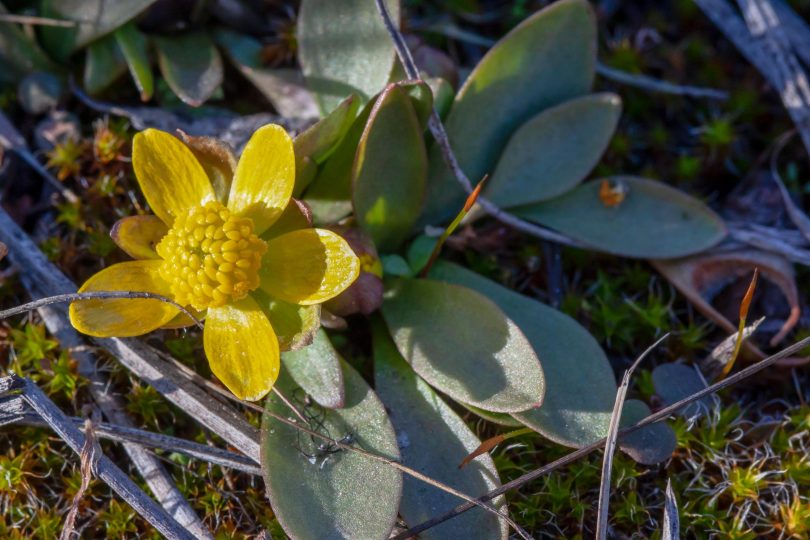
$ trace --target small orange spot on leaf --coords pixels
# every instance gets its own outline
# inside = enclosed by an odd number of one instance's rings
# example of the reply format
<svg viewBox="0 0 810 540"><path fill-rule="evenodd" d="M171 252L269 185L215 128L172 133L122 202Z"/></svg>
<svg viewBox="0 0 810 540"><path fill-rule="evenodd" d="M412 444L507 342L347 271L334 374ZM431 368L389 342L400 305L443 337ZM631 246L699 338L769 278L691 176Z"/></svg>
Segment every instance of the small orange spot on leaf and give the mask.
<svg viewBox="0 0 810 540"><path fill-rule="evenodd" d="M607 179L602 179L601 182L599 192L599 197L602 203L607 207L617 207L625 200L628 190L626 185L619 181L612 182Z"/></svg>

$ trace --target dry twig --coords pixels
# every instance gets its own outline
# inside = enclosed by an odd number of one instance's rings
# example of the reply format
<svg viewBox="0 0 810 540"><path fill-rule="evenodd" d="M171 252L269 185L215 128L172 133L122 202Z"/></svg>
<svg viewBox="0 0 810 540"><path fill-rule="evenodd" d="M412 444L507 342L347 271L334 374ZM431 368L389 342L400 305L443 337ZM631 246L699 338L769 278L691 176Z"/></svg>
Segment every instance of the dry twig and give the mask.
<svg viewBox="0 0 810 540"><path fill-rule="evenodd" d="M582 243L554 231L530 223L508 213L484 197L479 197L477 201L479 206L490 215L501 222L525 233L543 239L571 246L584 247ZM446 163L457 180L469 195L473 193L474 189L473 185L460 166L450 144L446 131L435 109L431 113L428 126L436 142L439 146ZM391 37L400 60L408 77L414 80L419 80L420 76L410 51L403 37L392 20L383 0L375 0L377 8Z"/></svg>
<svg viewBox="0 0 810 540"><path fill-rule="evenodd" d="M19 306L5 310L0 311L0 320L22 313L59 303L70 303L83 300L102 299L154 299L171 305L179 310L193 321L201 330L204 324L193 314L189 310L167 297L155 293L135 291L92 291L81 293L69 293L56 295L38 299Z"/></svg>
<svg viewBox="0 0 810 540"><path fill-rule="evenodd" d="M151 499L119 468L106 455L100 454L95 462L94 473L109 486L136 511L169 540L194 540L194 535L181 525L165 510ZM29 380L13 375L0 379L0 393L21 390L21 396L32 408L77 454L81 455L88 439L56 406L40 389Z"/></svg>
<svg viewBox="0 0 810 540"><path fill-rule="evenodd" d="M709 395L716 393L750 377L771 366L780 360L791 356L810 345L810 337L807 337L780 351L726 378L651 414L634 425L620 430L618 436L621 437L651 424L664 420L684 407ZM572 452L555 461L523 475L478 498L477 501L488 501L509 491L516 489L549 473L572 463L604 446L606 442L604 438ZM461 514L474 507L465 503L440 516L435 517L413 527L395 536L391 540L404 540Z"/></svg>
<svg viewBox="0 0 810 540"><path fill-rule="evenodd" d="M597 540L603 540L607 539L608 519L608 506L611 482L612 463L618 441L618 432L622 411L632 375L640 363L662 342L670 336L668 332L642 353L625 372L617 391L613 410L610 419L606 441L601 475L601 479L598 503L597 526L595 536Z"/></svg>

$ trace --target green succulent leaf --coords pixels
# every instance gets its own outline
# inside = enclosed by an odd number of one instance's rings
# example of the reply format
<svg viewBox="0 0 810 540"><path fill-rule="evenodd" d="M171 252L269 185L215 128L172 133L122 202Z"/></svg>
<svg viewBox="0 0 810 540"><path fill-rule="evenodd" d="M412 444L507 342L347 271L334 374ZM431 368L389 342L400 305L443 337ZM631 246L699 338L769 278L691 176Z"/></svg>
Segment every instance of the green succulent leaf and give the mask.
<svg viewBox="0 0 810 540"><path fill-rule="evenodd" d="M308 85L315 94L324 113L331 112L344 98L353 93L359 94L364 101L379 92L385 86L394 65L395 52L391 39L373 2L365 0L303 0L298 15L297 35L299 60ZM394 20L399 20L399 0L387 0L386 5Z"/></svg>
<svg viewBox="0 0 810 540"><path fill-rule="evenodd" d="M520 427L525 425L514 418L514 416L507 413L498 413L487 411L461 402L457 402L462 406L474 414L490 422L500 425L510 427Z"/></svg>
<svg viewBox="0 0 810 540"><path fill-rule="evenodd" d="M400 443L403 464L464 493L475 495L489 492L501 485L493 459L487 454L476 459L459 471L459 463L482 443L458 415L440 398L432 388L418 377L402 357L388 334L384 324L378 320L373 329L375 386L388 410ZM465 514L419 534L422 539L506 539L508 534L507 523L476 507ZM453 508L459 503L457 497L427 485L407 475L403 480L403 490L400 512L408 525L415 525ZM505 502L503 496L493 501L496 508L505 512Z"/></svg>
<svg viewBox="0 0 810 540"><path fill-rule="evenodd" d="M421 133L427 128L428 122L434 106L433 97L433 92L430 86L424 81L410 81L406 80L394 83L397 87L406 92L409 97L418 120Z"/></svg>
<svg viewBox="0 0 810 540"><path fill-rule="evenodd" d="M262 44L254 38L229 30L217 29L214 34L217 42L222 48L226 56L242 75L257 88L282 116L307 118L318 116L318 109L313 97L304 86L304 80L298 70L282 68L272 69L264 67L261 60Z"/></svg>
<svg viewBox="0 0 810 540"><path fill-rule="evenodd" d="M571 447L584 446L604 436L613 406L617 387L612 368L597 341L572 318L544 304L503 287L463 267L439 260L431 270L430 278L467 287L484 295L497 304L524 332L542 361L546 384L545 398L541 407L514 414L514 418L553 441Z"/></svg>
<svg viewBox="0 0 810 540"><path fill-rule="evenodd" d="M616 128L621 113L621 99L614 94L604 93L577 98L545 110L519 127L510 139L485 190L485 195L496 204L505 208L533 203L553 198L567 192L581 182L599 161Z"/></svg>
<svg viewBox="0 0 810 540"><path fill-rule="evenodd" d="M677 438L672 428L663 422L658 422L619 438L619 448L636 462L646 465L652 465L663 462L670 458L677 445ZM625 402L620 423L621 427L628 427L640 421L651 413L649 407L643 402L634 399L630 399Z"/></svg>
<svg viewBox="0 0 810 540"><path fill-rule="evenodd" d="M516 208L512 211L519 216L547 226L597 249L613 254L628 257L663 259L680 257L703 251L717 244L727 233L722 219L700 201L661 182L635 177L619 176L608 179L588 182L557 198L529 206ZM624 193L624 200L613 205L607 203L599 193L605 180Z"/></svg>
<svg viewBox="0 0 810 540"><path fill-rule="evenodd" d="M389 85L377 99L358 145L353 168L352 197L355 217L360 227L369 233L377 248L383 252L392 252L405 240L419 216L424 195L427 159L421 127L411 100L403 89L395 85Z"/></svg>
<svg viewBox="0 0 810 540"><path fill-rule="evenodd" d="M545 109L589 92L594 76L596 53L596 27L594 15L586 0L559 0L525 20L496 44L477 65L459 91L446 121L446 127L449 139L462 168L473 183L492 173L510 137L526 121ZM430 154L430 162L427 204L423 219L424 223L434 224L451 218L463 204L466 194L445 166L439 147L435 144Z"/></svg>
<svg viewBox="0 0 810 540"><path fill-rule="evenodd" d="M360 103L360 99L355 95L351 95L344 100L329 114L300 134L293 140L296 160L296 182L293 196L299 196L305 190L315 177L319 166L333 153L352 125L357 115Z"/></svg>
<svg viewBox="0 0 810 540"><path fill-rule="evenodd" d="M147 101L152 97L154 89L154 81L151 67L147 52L147 39L136 27L134 23L128 23L116 30L114 36L123 54L132 77L139 91L142 101Z"/></svg>
<svg viewBox="0 0 810 540"><path fill-rule="evenodd" d="M298 350L287 352L281 354L283 364L297 384L319 404L329 409L342 408L345 403L345 396L343 376L341 368L341 358L332 345L326 333L321 329L315 333L311 344Z"/></svg>
<svg viewBox="0 0 810 540"><path fill-rule="evenodd" d="M262 428L262 467L270 501L275 514L287 534L294 539L330 538L386 539L396 520L402 489L402 474L388 464L369 459L357 453L344 450L336 451L321 439L313 439L265 413ZM315 405L297 404L304 414L319 416L310 427L339 440L349 441L365 450L398 461L400 457L394 432L383 405L365 381L350 365L341 362L345 387L345 408L329 410L311 410ZM266 400L266 409L285 418L295 416L275 393L271 393ZM284 395L291 398L296 395L297 385L283 368L276 385Z"/></svg>
<svg viewBox="0 0 810 540"><path fill-rule="evenodd" d="M122 26L153 4L156 0L92 0L43 0L43 12L46 16L77 22L76 27L66 28L46 26L41 28L43 42L50 53L56 58L64 60L73 52Z"/></svg>
<svg viewBox="0 0 810 540"><path fill-rule="evenodd" d="M159 66L162 74L171 89L184 103L196 107L202 105L221 85L223 78L223 67L220 55L209 36L202 32L192 32L171 37L155 38L158 54Z"/></svg>
<svg viewBox="0 0 810 540"><path fill-rule="evenodd" d="M335 222L349 214L352 209L351 196L352 170L357 148L374 104L374 100L367 103L354 120L343 138L322 166L304 194L304 199L311 207L315 224L326 224Z"/></svg>
<svg viewBox="0 0 810 540"><path fill-rule="evenodd" d="M705 380L699 373L696 367L683 364L668 363L656 366L652 373L652 379L655 390L664 405L671 405L678 401L704 389L707 385ZM712 403L711 397L707 396L681 409L677 414L686 418L691 418L710 410Z"/></svg>
<svg viewBox="0 0 810 540"><path fill-rule="evenodd" d="M348 129L345 135L320 168L305 193L304 198L311 207L316 224L326 224L335 222L349 214L352 209L352 183L354 163L357 155L357 150L373 108L379 94L367 102ZM430 110L431 97L429 88L424 82L402 81L394 84L406 92L421 123L426 123Z"/></svg>
<svg viewBox="0 0 810 540"><path fill-rule="evenodd" d="M274 298L258 288L250 294L262 309L270 321L279 341L281 351L294 351L308 347L315 337L320 325L321 305L303 306L282 301ZM328 359L323 361L328 364Z"/></svg>
<svg viewBox="0 0 810 540"><path fill-rule="evenodd" d="M439 77L433 77L426 80L431 90L436 111L441 119L444 121L452 106L455 95L455 92L452 85L444 79Z"/></svg>
<svg viewBox="0 0 810 540"><path fill-rule="evenodd" d="M107 36L90 44L87 49L84 70L84 87L89 94L98 94L105 89L126 71L127 65L115 38L111 36Z"/></svg>
<svg viewBox="0 0 810 540"><path fill-rule="evenodd" d="M518 412L536 407L542 402L546 387L543 372L537 355L528 340L515 323L489 299L468 288L434 280L397 278L387 281L382 311L398 349L420 376L437 389L454 399L489 411L500 412Z"/></svg>

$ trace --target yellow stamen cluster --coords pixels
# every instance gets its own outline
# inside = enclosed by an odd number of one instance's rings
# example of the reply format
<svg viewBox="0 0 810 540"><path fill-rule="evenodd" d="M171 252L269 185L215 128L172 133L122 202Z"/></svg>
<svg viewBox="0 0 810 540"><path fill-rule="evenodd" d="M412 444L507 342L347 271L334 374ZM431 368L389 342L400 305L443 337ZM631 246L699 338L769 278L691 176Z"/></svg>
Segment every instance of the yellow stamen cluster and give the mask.
<svg viewBox="0 0 810 540"><path fill-rule="evenodd" d="M262 258L267 248L266 244L253 233L252 219L232 216L229 210L218 202L208 202L205 206L194 208L186 216L177 216L171 229L156 247L158 253L164 260L160 275L169 282L176 302L182 305L189 305L198 310L221 306L240 299L259 286L260 279L258 273Z"/></svg>

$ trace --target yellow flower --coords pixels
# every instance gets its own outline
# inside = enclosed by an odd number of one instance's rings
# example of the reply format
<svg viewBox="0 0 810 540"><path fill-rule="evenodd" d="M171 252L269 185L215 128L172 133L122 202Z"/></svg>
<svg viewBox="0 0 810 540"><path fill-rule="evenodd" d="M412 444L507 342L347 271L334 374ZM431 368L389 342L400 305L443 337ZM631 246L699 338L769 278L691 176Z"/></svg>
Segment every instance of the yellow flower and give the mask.
<svg viewBox="0 0 810 540"><path fill-rule="evenodd" d="M144 195L156 216L135 216L118 221L112 233L118 244L136 260L113 265L90 277L78 291L142 291L163 295L205 317L204 346L212 371L239 399L260 400L272 387L279 372L279 339L271 321L279 306L315 306L343 292L359 275L359 261L345 240L331 231L310 228L296 204L290 204L295 177L293 145L287 133L277 125L266 125L253 134L232 174L230 189L220 181L216 188L206 172L211 164L197 158L191 148L168 133L152 129L136 134L133 143L132 163ZM74 302L70 307L70 321L80 332L99 337L125 337L141 335L159 328L181 327L191 324L190 318L171 305L154 299L96 299Z"/></svg>

